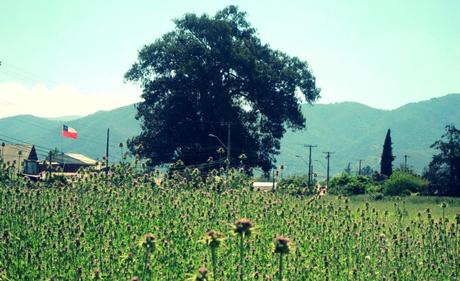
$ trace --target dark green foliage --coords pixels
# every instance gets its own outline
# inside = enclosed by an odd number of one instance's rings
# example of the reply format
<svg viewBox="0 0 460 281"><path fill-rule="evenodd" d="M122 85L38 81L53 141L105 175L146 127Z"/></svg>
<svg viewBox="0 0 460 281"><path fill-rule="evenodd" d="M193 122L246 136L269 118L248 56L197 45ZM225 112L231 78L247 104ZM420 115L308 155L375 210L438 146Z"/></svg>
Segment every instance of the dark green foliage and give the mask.
<svg viewBox="0 0 460 281"><path fill-rule="evenodd" d="M353 195L362 194L374 191L375 187L373 182L371 178L367 176L356 176L344 173L340 175L333 178L330 182L330 186L328 192L332 194Z"/></svg>
<svg viewBox="0 0 460 281"><path fill-rule="evenodd" d="M361 170L361 175L368 176L372 176L374 173L374 171L371 166L368 165L364 166Z"/></svg>
<svg viewBox="0 0 460 281"><path fill-rule="evenodd" d="M382 175L391 176L393 170L392 165L392 163L395 158L393 155L392 150L391 131L392 130L388 129L385 139L383 147L383 150L381 160L381 173Z"/></svg>
<svg viewBox="0 0 460 281"><path fill-rule="evenodd" d="M68 179L63 175L58 174L56 175L52 175L52 177L46 180L46 185L48 186L52 186L56 187L58 186L62 187L67 185L68 183Z"/></svg>
<svg viewBox="0 0 460 281"><path fill-rule="evenodd" d="M217 140L208 136L211 132L227 144L227 127L221 125L231 121L231 163L237 165L236 156L245 153L247 157L246 165L253 167L257 166L266 171L272 168L275 155L279 153L280 141L287 128L300 129L305 126L305 119L300 110L299 100L295 93L299 93L309 102L314 102L319 96L319 91L316 87L314 78L305 62L273 49L259 40L255 31L246 20L246 13L239 11L234 5L217 12L215 16L188 14L175 21L176 28L140 50L138 60L125 75L126 80L140 83L143 90L142 98L145 100L137 106L138 111L137 118L142 121L140 134L129 141L129 148L135 153L149 160L148 165L155 165L168 163L181 159L186 165L204 163L211 156L218 160L217 149L221 146Z"/></svg>
<svg viewBox="0 0 460 281"><path fill-rule="evenodd" d="M308 186L308 176L306 175L294 175L280 180L278 184L278 188L280 191L287 192L294 195L299 194L307 195L311 195L317 193L313 185L310 189Z"/></svg>
<svg viewBox="0 0 460 281"><path fill-rule="evenodd" d="M384 194L380 192L376 193L371 194L371 199L372 197L375 201L379 201L384 199Z"/></svg>
<svg viewBox="0 0 460 281"><path fill-rule="evenodd" d="M432 144L430 148L434 148L440 152L432 157L433 158L423 176L429 181L428 192L429 194L443 195L460 196L460 131L453 125L449 125L445 127L446 132L442 135L441 139Z"/></svg>
<svg viewBox="0 0 460 281"><path fill-rule="evenodd" d="M398 196L405 195L409 195L412 193L416 193L420 192L425 189L427 184L425 180L418 176L414 174L408 172L400 171L395 171L383 184L383 191L385 195Z"/></svg>

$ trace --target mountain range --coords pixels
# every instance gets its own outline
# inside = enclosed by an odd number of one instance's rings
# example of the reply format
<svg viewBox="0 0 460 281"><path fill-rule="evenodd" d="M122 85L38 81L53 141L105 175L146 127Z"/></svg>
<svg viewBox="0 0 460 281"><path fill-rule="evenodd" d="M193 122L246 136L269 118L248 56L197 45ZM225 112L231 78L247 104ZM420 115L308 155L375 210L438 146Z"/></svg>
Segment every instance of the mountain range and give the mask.
<svg viewBox="0 0 460 281"><path fill-rule="evenodd" d="M284 175L307 172L308 149L305 145L316 145L312 150L313 170L321 176L325 176L326 164L324 152L331 150L330 165L332 175L344 170L349 163L352 171L357 171L359 159L363 167L368 165L378 171L383 143L387 129L391 129L394 159L393 166L398 167L404 163L404 155L408 156L408 166L418 172L422 171L428 164L435 151L429 146L441 137L447 124L453 124L460 128L460 94L450 94L445 96L420 102L407 104L394 110L383 110L352 102L329 104L302 105L301 109L307 121L307 127L302 130L287 132L281 142L281 151L277 158L277 165L284 165ZM40 159L44 158L48 150L56 148L65 152L77 152L99 160L105 155L107 128L110 128L109 148L112 161L119 161L122 153L126 150L126 145L120 149L119 143L125 143L127 139L139 133L140 129L139 123L135 118L136 110L134 104L109 111L102 111L80 118L66 118L65 121L37 117L30 115L19 115L0 119L0 141L13 142L25 142L35 144ZM77 140L61 138L61 132L63 123L77 129L79 136Z"/></svg>

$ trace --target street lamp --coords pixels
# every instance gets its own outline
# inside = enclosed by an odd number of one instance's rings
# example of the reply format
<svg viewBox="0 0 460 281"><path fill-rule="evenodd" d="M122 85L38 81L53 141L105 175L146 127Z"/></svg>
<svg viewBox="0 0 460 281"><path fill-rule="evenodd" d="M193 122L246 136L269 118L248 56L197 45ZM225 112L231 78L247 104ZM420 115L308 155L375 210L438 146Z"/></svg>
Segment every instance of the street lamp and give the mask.
<svg viewBox="0 0 460 281"><path fill-rule="evenodd" d="M227 148L225 144L220 140L220 138L213 134L208 134L209 137L211 137L215 138L221 143L223 147L227 150Z"/></svg>
<svg viewBox="0 0 460 281"><path fill-rule="evenodd" d="M305 161L306 162L308 161L303 157L299 155L295 155L295 157L299 158Z"/></svg>
<svg viewBox="0 0 460 281"><path fill-rule="evenodd" d="M225 149L227 152L227 166L229 166L230 156L230 151L228 147L229 146L227 146L223 143L219 137L214 134L210 134L212 133L208 134L209 137L216 138Z"/></svg>

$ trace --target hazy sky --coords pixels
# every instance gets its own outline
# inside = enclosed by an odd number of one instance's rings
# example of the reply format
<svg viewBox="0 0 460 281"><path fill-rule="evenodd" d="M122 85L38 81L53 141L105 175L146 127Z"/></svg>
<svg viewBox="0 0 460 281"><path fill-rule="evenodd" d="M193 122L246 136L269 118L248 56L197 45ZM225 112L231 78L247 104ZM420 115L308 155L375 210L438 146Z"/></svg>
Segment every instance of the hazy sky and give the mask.
<svg viewBox="0 0 460 281"><path fill-rule="evenodd" d="M318 85L322 90L320 103L355 101L379 108L392 109L409 102L423 100L460 91L460 1L456 0L308 1L218 1L138 0L122 1L0 0L0 12L0 117L18 114L32 114L48 117L67 115L83 115L102 109L109 109L140 100L140 89L130 84L124 84L123 75L135 61L139 49L174 28L172 20L188 12L213 14L227 5L235 4L248 13L248 19L257 30L261 40L275 48L307 61L316 77Z"/></svg>

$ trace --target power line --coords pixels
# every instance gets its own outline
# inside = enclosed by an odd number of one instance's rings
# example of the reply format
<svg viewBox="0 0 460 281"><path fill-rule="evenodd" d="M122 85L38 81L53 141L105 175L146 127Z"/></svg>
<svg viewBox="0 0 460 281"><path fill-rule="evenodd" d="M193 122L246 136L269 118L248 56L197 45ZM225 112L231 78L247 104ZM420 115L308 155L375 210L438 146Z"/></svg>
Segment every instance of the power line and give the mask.
<svg viewBox="0 0 460 281"><path fill-rule="evenodd" d="M11 139L11 140L19 142L24 144L33 145L37 148L35 149L49 150L47 151L52 150L54 150L43 146L30 143L19 139L7 136L3 134L0 134L0 136L2 136L6 138ZM13 141L8 141L11 142ZM6 139L5 141L7 141Z"/></svg>
<svg viewBox="0 0 460 281"><path fill-rule="evenodd" d="M52 80L36 74L29 71L21 67L13 65L4 61L0 61L0 72L12 77L26 82L30 82L35 83L39 81L47 84L52 86L56 86L59 84L58 83Z"/></svg>
<svg viewBox="0 0 460 281"><path fill-rule="evenodd" d="M28 124L40 129L45 130L45 132L62 132L62 126L61 124L55 128L44 127L43 125L37 123L32 121L33 120L24 119L24 116L16 116L15 119L16 120L20 122ZM95 142L102 145L103 140L99 139L92 139L84 137L83 138L80 134L78 138L80 140L81 140L89 142L96 143ZM112 143L108 145L112 148L117 149L119 145ZM19 140L15 139L18 141L22 141L23 140Z"/></svg>

